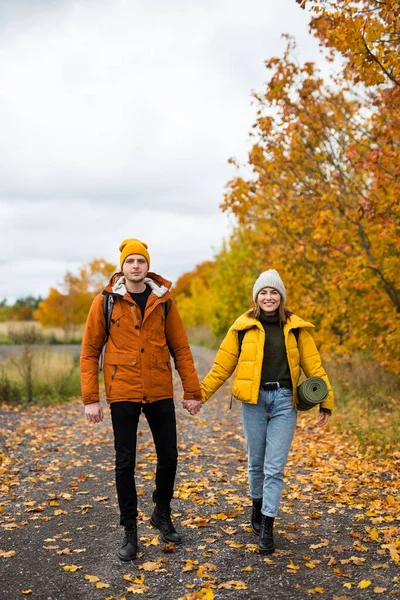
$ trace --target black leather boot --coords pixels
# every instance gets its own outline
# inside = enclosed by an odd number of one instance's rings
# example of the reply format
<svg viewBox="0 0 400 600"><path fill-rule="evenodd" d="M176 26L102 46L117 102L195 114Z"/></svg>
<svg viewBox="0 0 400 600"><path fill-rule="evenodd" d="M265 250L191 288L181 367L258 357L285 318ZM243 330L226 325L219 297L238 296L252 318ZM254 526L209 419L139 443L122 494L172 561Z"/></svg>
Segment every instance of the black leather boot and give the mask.
<svg viewBox="0 0 400 600"><path fill-rule="evenodd" d="M125 531L123 540L120 548L118 554L119 558L123 561L127 561L134 560L136 557L138 544L137 533L137 525L135 520L134 522L125 528Z"/></svg>
<svg viewBox="0 0 400 600"><path fill-rule="evenodd" d="M266 555L273 554L275 550L275 546L273 538L273 532L274 518L263 515L262 516L260 532L259 553Z"/></svg>
<svg viewBox="0 0 400 600"><path fill-rule="evenodd" d="M260 534L261 523L262 515L261 511L262 505L262 499L253 499L253 503L251 517L251 526L255 534L258 535Z"/></svg>
<svg viewBox="0 0 400 600"><path fill-rule="evenodd" d="M155 527L161 532L161 535L164 542L172 542L179 545L182 541L182 539L176 531L173 525L171 518L171 510L169 504L156 504L152 514L150 522Z"/></svg>

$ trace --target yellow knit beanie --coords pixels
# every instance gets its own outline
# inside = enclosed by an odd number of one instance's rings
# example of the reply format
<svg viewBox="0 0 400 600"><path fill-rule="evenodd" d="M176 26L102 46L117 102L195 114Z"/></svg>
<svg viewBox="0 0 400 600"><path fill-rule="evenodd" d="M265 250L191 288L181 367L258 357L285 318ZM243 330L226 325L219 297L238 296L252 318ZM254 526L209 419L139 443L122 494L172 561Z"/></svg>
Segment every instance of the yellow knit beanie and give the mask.
<svg viewBox="0 0 400 600"><path fill-rule="evenodd" d="M150 266L150 257L147 248L148 248L147 244L137 239L133 238L130 238L125 240L120 244L119 249L121 253L120 258L120 262L121 270L125 260L129 255L134 254L138 254L143 256L146 258L149 268Z"/></svg>

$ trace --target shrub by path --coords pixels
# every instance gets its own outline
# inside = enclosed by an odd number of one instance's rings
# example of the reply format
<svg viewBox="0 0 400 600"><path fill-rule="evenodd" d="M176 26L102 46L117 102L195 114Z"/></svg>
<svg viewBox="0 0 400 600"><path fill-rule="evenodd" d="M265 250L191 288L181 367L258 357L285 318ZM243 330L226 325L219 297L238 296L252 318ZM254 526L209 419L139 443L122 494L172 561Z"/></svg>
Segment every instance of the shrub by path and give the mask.
<svg viewBox="0 0 400 600"><path fill-rule="evenodd" d="M246 458L238 401L229 411L230 389L226 385L202 410L197 417L191 417L177 404L179 436L179 463L173 517L185 540L180 548L166 547L149 523L155 456L146 421L142 419L139 427L137 477L140 508L139 524L140 554L133 563L122 563L116 556L122 533L118 523L113 467L113 443L108 410L101 426L87 426L79 400L64 405L26 410L0 408L0 494L0 599L9 600L25 597L43 600L95 600L131 598L139 594L144 598L175 600L182 599L299 599L316 597L331 600L363 598L387 598L399 596L399 457L392 460L366 460L356 447L340 438L332 424L325 431L311 427L317 414L301 415L286 472L286 482L280 517L276 521L276 539L279 550L269 558L257 553L257 539L249 528L250 502L247 493ZM199 374L204 374L213 360L214 352L194 347Z"/></svg>

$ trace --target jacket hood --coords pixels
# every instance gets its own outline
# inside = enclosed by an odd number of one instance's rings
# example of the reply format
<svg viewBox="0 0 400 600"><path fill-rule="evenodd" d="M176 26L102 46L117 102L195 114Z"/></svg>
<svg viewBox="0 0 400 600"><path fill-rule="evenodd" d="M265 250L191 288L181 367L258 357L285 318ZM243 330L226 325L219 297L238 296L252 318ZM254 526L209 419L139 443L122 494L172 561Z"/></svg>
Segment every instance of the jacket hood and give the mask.
<svg viewBox="0 0 400 600"><path fill-rule="evenodd" d="M236 320L232 326L232 329L237 331L241 330L245 330L254 327L263 328L259 320L249 316L246 312L239 317ZM293 313L288 320L286 326L289 330L292 329L301 327L308 328L308 327L313 328L314 326L312 323L305 321Z"/></svg>
<svg viewBox="0 0 400 600"><path fill-rule="evenodd" d="M169 292L169 288L171 287L172 283L156 273L149 272L144 280L145 284L146 282L157 297L162 297ZM116 294L122 297L128 292L125 283L125 277L120 271L111 277L109 283L103 292Z"/></svg>

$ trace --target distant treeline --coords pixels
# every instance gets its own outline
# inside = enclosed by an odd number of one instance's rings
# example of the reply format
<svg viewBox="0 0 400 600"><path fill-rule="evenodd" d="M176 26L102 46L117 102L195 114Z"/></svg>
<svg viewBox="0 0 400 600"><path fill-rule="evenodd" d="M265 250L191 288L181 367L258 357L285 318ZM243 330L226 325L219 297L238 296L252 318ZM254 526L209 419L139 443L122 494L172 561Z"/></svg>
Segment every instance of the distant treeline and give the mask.
<svg viewBox="0 0 400 600"><path fill-rule="evenodd" d="M35 297L29 294L29 296L18 298L14 304L8 304L7 298L0 301L0 322L10 321L27 321L34 320L34 312L38 309L39 305L43 300L41 296Z"/></svg>

